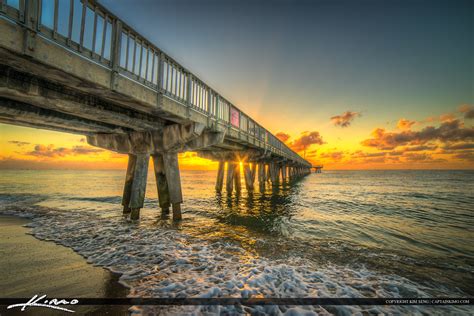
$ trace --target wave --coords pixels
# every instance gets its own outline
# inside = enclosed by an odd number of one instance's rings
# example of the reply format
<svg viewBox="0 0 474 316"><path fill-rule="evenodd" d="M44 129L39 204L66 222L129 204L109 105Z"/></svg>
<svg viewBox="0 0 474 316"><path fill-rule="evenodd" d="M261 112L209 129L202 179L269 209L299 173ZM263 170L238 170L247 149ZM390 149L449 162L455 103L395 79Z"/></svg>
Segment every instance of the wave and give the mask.
<svg viewBox="0 0 474 316"><path fill-rule="evenodd" d="M114 215L104 217L92 212L71 211L66 212L24 203L1 203L0 214L21 216L31 218L30 226L34 236L40 239L49 240L73 249L91 263L121 274L120 282L130 288L129 297L390 297L395 298L406 297L459 296L461 293L450 293L432 289L397 275L383 275L363 267L355 269L348 266L330 265L320 266L298 257L292 257L282 260L258 257L234 242L226 241L210 242L187 234L174 228L157 228L154 218L143 217L140 222L127 221L120 216L118 210L113 210ZM462 313L468 310L462 306L439 306L435 308L423 306L269 306L172 306L164 307L150 306L146 307L133 307L131 311L138 314L159 313L175 314L200 313L295 315L371 313L386 314L427 313L431 314Z"/></svg>

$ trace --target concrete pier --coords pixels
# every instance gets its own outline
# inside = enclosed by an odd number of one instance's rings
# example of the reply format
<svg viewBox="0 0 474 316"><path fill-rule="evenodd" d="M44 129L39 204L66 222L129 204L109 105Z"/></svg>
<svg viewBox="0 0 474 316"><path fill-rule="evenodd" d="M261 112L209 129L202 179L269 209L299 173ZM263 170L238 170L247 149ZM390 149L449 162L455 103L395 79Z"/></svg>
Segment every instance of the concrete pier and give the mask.
<svg viewBox="0 0 474 316"><path fill-rule="evenodd" d="M178 159L178 154L189 151L196 152L199 156L219 162L215 190L221 193L226 173L226 189L229 194L241 192L240 162L242 162L245 184L248 192L255 190L255 179L258 171L259 188L263 193L267 180L276 186L282 181L295 180L308 173L311 164L296 153L269 131L188 70L96 1L77 1L80 10L62 12L57 5L48 6L36 5L37 1L21 1L17 8L9 1L0 0L0 123L65 132L84 136L88 144L102 149L128 155L128 164L123 189L122 203L124 215L137 220L144 204L148 166L152 156L160 208L164 216L173 208L173 220L180 220L183 200ZM141 54L129 56L128 44L140 43ZM79 21L66 24L68 36L58 31L58 21ZM94 46L103 48L99 51L84 45L84 39L92 36ZM50 25L43 25L42 15L52 17L56 22ZM100 20L104 26L98 34L95 23ZM82 12L91 12L92 19L81 18ZM74 27L78 32L79 43L72 36Z"/></svg>

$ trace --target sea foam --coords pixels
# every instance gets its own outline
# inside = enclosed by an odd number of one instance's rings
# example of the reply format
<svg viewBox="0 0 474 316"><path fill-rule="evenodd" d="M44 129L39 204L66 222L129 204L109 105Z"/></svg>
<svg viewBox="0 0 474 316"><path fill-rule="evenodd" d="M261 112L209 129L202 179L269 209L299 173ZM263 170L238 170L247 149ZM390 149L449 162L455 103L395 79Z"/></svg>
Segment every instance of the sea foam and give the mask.
<svg viewBox="0 0 474 316"><path fill-rule="evenodd" d="M283 261L255 256L234 243L218 241L212 243L189 235L176 229L159 227L146 218L139 222L131 222L118 215L105 215L94 212L53 209L39 206L3 203L0 207L0 214L27 217L32 221L28 225L32 230L32 234L39 239L51 241L71 248L84 257L91 263L121 274L120 282L130 288L129 297L200 297L204 298L221 297L352 297L430 297L428 289L403 277L395 275L381 275L367 269L338 266L320 266L293 256ZM437 307L415 306L268 306L135 306L129 309L131 313L149 315L165 313L178 315L221 314L300 315L409 314L426 313L443 315L449 312L464 313L468 310L462 306L443 306ZM448 296L453 293L444 293Z"/></svg>

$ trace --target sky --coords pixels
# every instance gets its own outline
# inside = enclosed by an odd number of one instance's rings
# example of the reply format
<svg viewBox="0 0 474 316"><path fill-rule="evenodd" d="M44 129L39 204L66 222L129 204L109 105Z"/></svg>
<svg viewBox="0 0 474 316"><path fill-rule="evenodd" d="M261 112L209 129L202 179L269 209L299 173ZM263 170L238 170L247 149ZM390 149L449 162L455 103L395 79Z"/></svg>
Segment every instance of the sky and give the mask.
<svg viewBox="0 0 474 316"><path fill-rule="evenodd" d="M337 1L278 0L270 1L248 0L100 0L102 4L232 102L314 164L321 164L330 169L474 169L474 1ZM91 148L84 141L84 137L0 124L0 168L125 168L126 156ZM187 152L180 157L180 165L186 169L213 169L216 165Z"/></svg>

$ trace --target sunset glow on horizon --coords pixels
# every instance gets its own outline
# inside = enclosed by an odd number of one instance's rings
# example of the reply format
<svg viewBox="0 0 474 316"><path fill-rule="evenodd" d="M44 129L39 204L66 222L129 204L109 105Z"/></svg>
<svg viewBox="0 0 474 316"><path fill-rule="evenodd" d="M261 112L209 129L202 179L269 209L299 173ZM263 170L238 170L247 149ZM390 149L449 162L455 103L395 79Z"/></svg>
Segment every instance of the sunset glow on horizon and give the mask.
<svg viewBox="0 0 474 316"><path fill-rule="evenodd" d="M401 118L394 123L368 127L364 134L358 131L352 132L352 128L363 115L350 111L328 118L328 123L317 131L303 131L298 134L292 134L281 131L274 133L291 148L315 165L323 165L327 169L337 170L358 169L474 169L474 129L472 123L474 119L474 106L465 104L460 106L452 112L420 121ZM1 138L0 168L5 169L126 169L128 155L115 153L88 145L84 136L67 134L10 125L0 124ZM179 154L180 167L185 170L216 170L217 162L202 158L193 152ZM336 136L340 130L346 133L347 137ZM355 137L359 132L362 137Z"/></svg>

